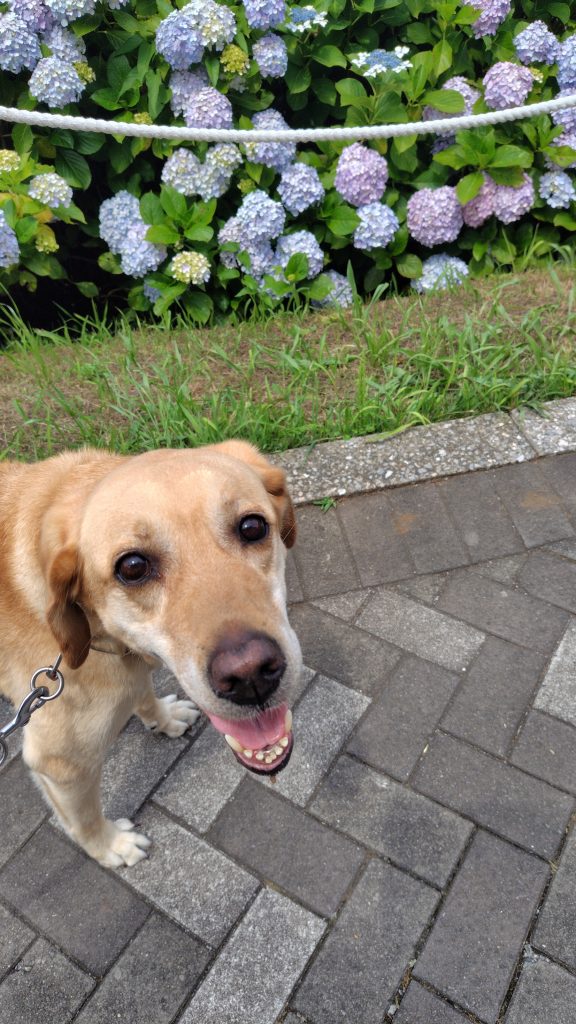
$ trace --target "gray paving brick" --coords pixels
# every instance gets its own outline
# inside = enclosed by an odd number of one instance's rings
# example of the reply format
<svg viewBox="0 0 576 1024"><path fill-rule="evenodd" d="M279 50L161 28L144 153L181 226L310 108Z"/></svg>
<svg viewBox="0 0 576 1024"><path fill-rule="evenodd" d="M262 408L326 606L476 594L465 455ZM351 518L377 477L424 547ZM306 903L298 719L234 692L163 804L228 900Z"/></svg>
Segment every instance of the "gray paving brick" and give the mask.
<svg viewBox="0 0 576 1024"><path fill-rule="evenodd" d="M102 795L104 811L112 820L122 817L132 818L151 791L159 782L179 755L187 747L187 740L180 738L172 738L146 730L140 722L133 720L120 736L109 753L103 768L102 783Z"/></svg>
<svg viewBox="0 0 576 1024"><path fill-rule="evenodd" d="M18 758L0 773L0 806L2 810L2 839L0 845L0 866L5 863L27 839L48 815L48 808L22 760Z"/></svg>
<svg viewBox="0 0 576 1024"><path fill-rule="evenodd" d="M490 471L491 480L500 498L509 511L517 529L527 547L531 547L546 544L573 536L574 530L562 505L562 501L556 492L551 489L549 480L545 477L539 467L533 464L523 464L502 467Z"/></svg>
<svg viewBox="0 0 576 1024"><path fill-rule="evenodd" d="M576 946L574 940L576 932L576 832L572 832L563 851L558 868L540 914L534 933L533 944L551 957L561 962L576 971Z"/></svg>
<svg viewBox="0 0 576 1024"><path fill-rule="evenodd" d="M534 706L576 726L576 688L574 684L574 666L576 662L576 621L572 620L568 625L564 634L553 655L548 669L534 701Z"/></svg>
<svg viewBox="0 0 576 1024"><path fill-rule="evenodd" d="M252 1024L273 1024L321 938L325 928L324 922L282 895L265 889L259 895L222 951L180 1020L180 1024L238 1024L247 1020Z"/></svg>
<svg viewBox="0 0 576 1024"><path fill-rule="evenodd" d="M348 622L352 622L363 604L366 600L368 592L366 589L362 589L338 594L323 598L318 598L313 601L313 605L334 616L343 619Z"/></svg>
<svg viewBox="0 0 576 1024"><path fill-rule="evenodd" d="M375 592L359 616L357 625L421 657L454 670L466 667L484 640L482 633L472 627L388 589L382 589Z"/></svg>
<svg viewBox="0 0 576 1024"><path fill-rule="evenodd" d="M309 506L298 511L298 542L293 551L303 595L307 599L357 588L360 583L352 556L349 554L341 527L334 508L324 513L320 508Z"/></svg>
<svg viewBox="0 0 576 1024"><path fill-rule="evenodd" d="M32 942L35 934L19 919L0 906L0 977L16 962L24 951Z"/></svg>
<svg viewBox="0 0 576 1024"><path fill-rule="evenodd" d="M443 719L443 728L497 755L504 755L512 742L517 728L536 689L546 663L545 656L494 637L488 637L464 678L459 691Z"/></svg>
<svg viewBox="0 0 576 1024"><path fill-rule="evenodd" d="M438 608L454 615L480 629L515 643L549 653L555 647L566 625L567 615L563 610L544 603L521 591L478 574L464 571L453 575L439 598Z"/></svg>
<svg viewBox="0 0 576 1024"><path fill-rule="evenodd" d="M360 1021L364 1024L380 1024L388 1004L395 992L438 900L438 894L424 884L409 877L390 865L372 861L348 901L292 1002L293 1006L316 1024L349 1024Z"/></svg>
<svg viewBox="0 0 576 1024"><path fill-rule="evenodd" d="M149 914L149 909L137 896L129 891L115 875L103 869L58 834L48 825L43 825L14 860L0 874L0 889L4 898L31 924L94 974L103 974Z"/></svg>
<svg viewBox="0 0 576 1024"><path fill-rule="evenodd" d="M388 582L408 576L416 570L404 541L401 530L395 524L388 501L388 496L382 492L350 498L340 503L338 513L354 557L363 587Z"/></svg>
<svg viewBox="0 0 576 1024"><path fill-rule="evenodd" d="M572 539L561 541L548 545L545 550L549 550L557 554L574 561L576 560L576 538L572 538Z"/></svg>
<svg viewBox="0 0 576 1024"><path fill-rule="evenodd" d="M477 833L414 968L415 976L431 985L488 1024L494 1024L507 991L535 909L549 874L547 866L536 859L485 833Z"/></svg>
<svg viewBox="0 0 576 1024"><path fill-rule="evenodd" d="M464 848L472 829L470 823L388 778L345 756L326 779L311 805L311 809L318 817L388 857L397 864L414 872L435 885L442 886L446 883Z"/></svg>
<svg viewBox="0 0 576 1024"><path fill-rule="evenodd" d="M113 967L78 1016L78 1024L139 1024L167 1024L191 992L209 960L209 950L202 943L187 935L165 918L153 913Z"/></svg>
<svg viewBox="0 0 576 1024"><path fill-rule="evenodd" d="M576 511L576 451L551 458L545 458L539 461L538 467L544 478L562 499L566 508L574 515Z"/></svg>
<svg viewBox="0 0 576 1024"><path fill-rule="evenodd" d="M466 474L446 479L437 484L438 491L460 533L471 557L474 562L497 558L524 550L524 544L506 508L495 491L491 477L488 473L477 473L472 475Z"/></svg>
<svg viewBox="0 0 576 1024"><path fill-rule="evenodd" d="M65 1024L72 1019L77 1009L94 985L94 980L85 974L45 940L39 938L0 987L0 1024Z"/></svg>
<svg viewBox="0 0 576 1024"><path fill-rule="evenodd" d="M514 748L511 758L513 764L561 788L576 792L576 728L542 713L533 711L529 714Z"/></svg>
<svg viewBox="0 0 576 1024"><path fill-rule="evenodd" d="M193 743L190 749L171 772L154 795L154 802L167 809L198 831L206 832L224 805L246 774L245 769L238 763L221 735L209 725Z"/></svg>
<svg viewBox="0 0 576 1024"><path fill-rule="evenodd" d="M356 844L322 825L301 810L250 780L245 780L208 834L210 841L255 872L305 903L314 911L325 916L334 915L364 857L364 852Z"/></svg>
<svg viewBox="0 0 576 1024"><path fill-rule="evenodd" d="M504 1021L509 1024L574 1024L574 1008L576 1004L576 979L560 967L542 958L531 958L524 963L519 981Z"/></svg>
<svg viewBox="0 0 576 1024"><path fill-rule="evenodd" d="M295 602L302 601L304 597L298 574L293 551L288 552L286 563L286 570L285 574L287 591L287 597L289 602Z"/></svg>
<svg viewBox="0 0 576 1024"><path fill-rule="evenodd" d="M129 884L172 918L210 945L218 945L242 912L258 886L257 880L218 851L177 824L157 809L149 806L141 817L142 828L154 843L151 856L123 872Z"/></svg>
<svg viewBox="0 0 576 1024"><path fill-rule="evenodd" d="M523 588L541 599L576 613L576 564L566 559L544 550L536 550L531 552L518 577L518 583Z"/></svg>
<svg viewBox="0 0 576 1024"><path fill-rule="evenodd" d="M402 1000L399 1009L394 1018L394 1024L469 1024L470 1018L456 1010L417 982L412 980Z"/></svg>
<svg viewBox="0 0 576 1024"><path fill-rule="evenodd" d="M414 785L420 791L529 850L549 859L555 855L574 806L574 801L571 797L528 775L448 735L439 734L434 737L415 774Z"/></svg>
<svg viewBox="0 0 576 1024"><path fill-rule="evenodd" d="M476 572L507 584L514 584L521 569L528 557L528 552L524 553L481 562L470 567L472 572Z"/></svg>
<svg viewBox="0 0 576 1024"><path fill-rule="evenodd" d="M429 738L460 681L460 676L428 662L409 655L391 674L379 699L372 704L348 745L348 750L366 762L400 780L407 780L418 760Z"/></svg>
<svg viewBox="0 0 576 1024"><path fill-rule="evenodd" d="M337 619L312 605L299 605L291 608L290 619L302 646L305 661L314 668L370 696L378 692L388 672L398 661L399 652L384 641Z"/></svg>
<svg viewBox="0 0 576 1024"><path fill-rule="evenodd" d="M435 604L444 585L446 584L448 577L448 573L432 573L401 581L395 585L395 589L419 601L429 604Z"/></svg>
<svg viewBox="0 0 576 1024"><path fill-rule="evenodd" d="M289 763L285 770L276 777L275 791L301 806L305 805L339 751L344 747L353 728L368 706L370 701L364 696L333 680L319 676L311 685L296 709L294 715L294 749ZM271 784L264 776L256 777L259 784L267 787Z"/></svg>
<svg viewBox="0 0 576 1024"><path fill-rule="evenodd" d="M412 558L416 571L420 573L429 573L449 569L469 564L470 555L454 527L435 483L423 483L416 486L401 488L390 492L387 496L391 513L392 526L397 534L401 536Z"/></svg>

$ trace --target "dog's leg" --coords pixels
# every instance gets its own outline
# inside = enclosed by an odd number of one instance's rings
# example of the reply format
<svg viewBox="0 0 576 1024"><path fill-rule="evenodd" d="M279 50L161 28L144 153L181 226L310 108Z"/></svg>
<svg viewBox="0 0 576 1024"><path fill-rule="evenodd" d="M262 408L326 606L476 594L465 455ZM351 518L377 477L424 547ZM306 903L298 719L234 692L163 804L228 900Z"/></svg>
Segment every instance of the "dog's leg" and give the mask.
<svg viewBox="0 0 576 1024"><path fill-rule="evenodd" d="M158 699L149 683L146 691L137 705L135 712L147 728L162 732L173 738L181 736L197 719L200 713L191 701L177 698L174 693Z"/></svg>

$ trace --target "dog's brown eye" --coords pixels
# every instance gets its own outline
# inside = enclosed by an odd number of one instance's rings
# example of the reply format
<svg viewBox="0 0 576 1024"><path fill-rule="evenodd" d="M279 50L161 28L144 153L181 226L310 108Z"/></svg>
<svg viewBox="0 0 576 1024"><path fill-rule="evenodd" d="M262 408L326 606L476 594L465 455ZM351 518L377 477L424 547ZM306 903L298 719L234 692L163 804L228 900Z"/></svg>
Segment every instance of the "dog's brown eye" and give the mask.
<svg viewBox="0 0 576 1024"><path fill-rule="evenodd" d="M254 514L245 516L241 519L238 525L238 531L241 539L248 543L253 543L265 539L268 533L268 525L265 519L259 515Z"/></svg>
<svg viewBox="0 0 576 1024"><path fill-rule="evenodd" d="M137 552L133 552L124 555L118 560L115 566L115 574L121 583L129 584L142 582L148 578L152 573L152 565L149 559L145 556Z"/></svg>

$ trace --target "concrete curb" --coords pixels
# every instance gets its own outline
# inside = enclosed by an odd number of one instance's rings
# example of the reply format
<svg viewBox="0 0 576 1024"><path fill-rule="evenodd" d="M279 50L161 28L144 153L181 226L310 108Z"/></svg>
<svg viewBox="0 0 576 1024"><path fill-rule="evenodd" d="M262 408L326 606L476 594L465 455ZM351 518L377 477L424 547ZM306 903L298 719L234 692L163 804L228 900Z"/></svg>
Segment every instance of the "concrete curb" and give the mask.
<svg viewBox="0 0 576 1024"><path fill-rule="evenodd" d="M576 397L546 403L538 413L526 408L507 413L496 413L413 428L388 438L370 435L345 441L331 441L308 447L288 450L275 457L275 461L286 469L294 502L301 504L327 497L339 497L398 486L404 484L536 459L541 456L576 451Z"/></svg>

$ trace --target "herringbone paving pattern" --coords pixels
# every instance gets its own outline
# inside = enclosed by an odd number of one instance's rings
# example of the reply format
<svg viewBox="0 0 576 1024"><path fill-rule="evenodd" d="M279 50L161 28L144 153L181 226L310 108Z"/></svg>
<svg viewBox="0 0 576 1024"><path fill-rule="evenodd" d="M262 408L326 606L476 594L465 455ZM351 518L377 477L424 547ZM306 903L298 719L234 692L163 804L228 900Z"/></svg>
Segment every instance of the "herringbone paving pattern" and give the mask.
<svg viewBox="0 0 576 1024"><path fill-rule="evenodd" d="M288 570L293 620L302 642L306 666L294 714L296 746L292 761L274 787L243 772L215 731L201 722L182 740L154 736L133 720L110 755L105 774L106 810L113 816L134 816L154 841L150 858L130 870L107 872L88 859L54 826L12 743L12 757L0 773L0 1024L406 1024L574 1024L576 1000L576 836L571 834L576 794L576 454L566 455L343 499L327 511L310 504L299 511L300 538Z"/></svg>

